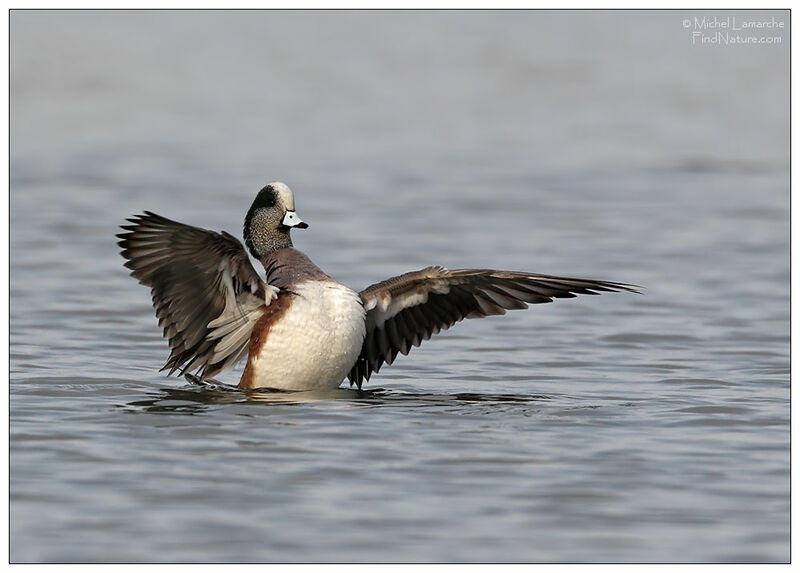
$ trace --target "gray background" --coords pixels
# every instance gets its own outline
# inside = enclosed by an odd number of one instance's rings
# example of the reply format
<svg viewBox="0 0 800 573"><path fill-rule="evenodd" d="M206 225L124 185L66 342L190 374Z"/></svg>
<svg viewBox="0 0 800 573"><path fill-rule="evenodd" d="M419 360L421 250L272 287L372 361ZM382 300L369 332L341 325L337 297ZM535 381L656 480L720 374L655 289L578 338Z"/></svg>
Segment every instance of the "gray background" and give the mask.
<svg viewBox="0 0 800 573"><path fill-rule="evenodd" d="M151 12L11 12L11 561L788 561L789 550L789 12ZM506 268L644 284L645 294L586 297L458 325L374 377L364 392L249 398L241 394L201 391L157 372L167 355L146 290L127 276L113 236L125 218L145 208L188 223L239 234L244 214L258 189L269 180L285 180L295 191L299 214L312 228L295 234L295 244L331 275L356 288L428 264ZM742 21L775 18L785 23L776 45L692 45L693 17L734 15ZM238 371L220 377L235 384Z"/></svg>

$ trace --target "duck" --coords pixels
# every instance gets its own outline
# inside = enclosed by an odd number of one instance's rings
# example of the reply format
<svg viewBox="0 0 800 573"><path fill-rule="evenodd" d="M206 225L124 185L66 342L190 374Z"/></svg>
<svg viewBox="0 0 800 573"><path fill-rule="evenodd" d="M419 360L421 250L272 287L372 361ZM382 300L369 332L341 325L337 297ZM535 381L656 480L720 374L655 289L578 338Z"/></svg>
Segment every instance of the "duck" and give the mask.
<svg viewBox="0 0 800 573"><path fill-rule="evenodd" d="M285 182L270 182L258 192L245 216L243 230L244 245L233 235L183 224L149 211L126 219L116 237L130 275L151 289L152 304L171 353L161 369L206 381L247 359L237 387L242 390L267 389L293 391L336 389L346 379L360 391L365 380L436 334L465 319L480 318L580 294L627 291L639 292L635 284L487 269L454 269L432 266L383 280L358 292L330 277L292 244L291 231L310 227L296 213L294 194ZM248 254L264 267L264 279L256 270Z"/></svg>

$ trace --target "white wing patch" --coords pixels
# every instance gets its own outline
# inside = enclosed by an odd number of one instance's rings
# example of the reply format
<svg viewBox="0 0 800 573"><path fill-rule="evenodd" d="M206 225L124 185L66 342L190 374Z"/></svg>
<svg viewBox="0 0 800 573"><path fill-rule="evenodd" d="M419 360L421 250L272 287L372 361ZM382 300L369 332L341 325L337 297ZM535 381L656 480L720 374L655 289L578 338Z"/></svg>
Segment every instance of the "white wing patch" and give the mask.
<svg viewBox="0 0 800 573"><path fill-rule="evenodd" d="M368 315L368 320L377 327L382 328L385 322L395 316L404 309L424 304L428 301L429 293L446 294L450 292L450 286L443 281L438 281L426 286L428 288L418 287L416 290L408 292L396 297L392 297L388 292L383 296L370 301L364 309L368 311L375 309L379 310L377 315Z"/></svg>
<svg viewBox="0 0 800 573"><path fill-rule="evenodd" d="M222 313L215 319L208 323L209 333L206 337L207 340L219 340L214 344L211 364L225 359L224 369L236 363L248 351L248 342L255 324L263 314L264 306L269 304L277 298L279 289L271 285L265 285L265 294L263 299L248 292L240 293L238 300L235 295L230 272L226 269L222 269L221 280L225 293L225 307Z"/></svg>

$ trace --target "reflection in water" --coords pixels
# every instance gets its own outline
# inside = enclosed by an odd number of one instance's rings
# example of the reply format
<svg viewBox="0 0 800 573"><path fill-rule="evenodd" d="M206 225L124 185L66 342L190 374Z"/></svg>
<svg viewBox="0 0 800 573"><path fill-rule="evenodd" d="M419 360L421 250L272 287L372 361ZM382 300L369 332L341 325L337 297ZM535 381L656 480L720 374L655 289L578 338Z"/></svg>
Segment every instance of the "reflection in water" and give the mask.
<svg viewBox="0 0 800 573"><path fill-rule="evenodd" d="M260 403L274 405L297 405L318 402L345 401L363 405L389 405L446 406L474 403L490 404L525 403L550 400L550 396L540 395L488 394L468 393L444 394L398 392L379 388L372 390L359 390L346 388L312 391L289 391L263 388L252 390L245 390L213 380L201 381L194 376L186 375L192 385L180 389L162 388L150 394L148 399L129 402L123 408L133 412L194 414L206 411L210 406L240 403Z"/></svg>
<svg viewBox="0 0 800 573"><path fill-rule="evenodd" d="M246 398L231 393L211 390L181 389L163 388L151 393L147 399L129 402L121 407L130 412L196 414L207 410L210 405L241 402L246 402Z"/></svg>

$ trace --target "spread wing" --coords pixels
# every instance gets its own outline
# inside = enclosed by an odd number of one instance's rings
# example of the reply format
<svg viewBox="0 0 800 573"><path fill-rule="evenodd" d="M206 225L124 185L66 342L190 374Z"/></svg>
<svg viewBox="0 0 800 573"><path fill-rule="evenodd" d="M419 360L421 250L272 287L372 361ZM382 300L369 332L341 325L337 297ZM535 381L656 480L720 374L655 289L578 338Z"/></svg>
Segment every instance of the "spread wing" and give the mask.
<svg viewBox="0 0 800 573"><path fill-rule="evenodd" d="M602 281L559 277L520 272L469 269L449 270L436 266L397 276L371 286L359 293L366 310L367 333L360 354L348 377L351 383L355 383L360 387L364 379L368 380L373 372L378 372L384 362L392 364L398 353L408 354L412 346L418 346L433 335L463 319L505 314L506 310L527 308L528 304L552 302L553 298L569 298L581 294L622 291L639 292L631 285Z"/></svg>
<svg viewBox="0 0 800 573"><path fill-rule="evenodd" d="M132 224L121 226L127 231L117 235L122 256L127 259L125 265L139 282L150 287L154 306L165 338L169 340L171 353L162 370L169 369L170 375L180 368L187 373L201 368L201 380L210 377L232 366L246 353L252 327L275 296L276 289L263 282L253 267L241 243L227 232L218 233L179 223L145 210L144 214L127 219Z"/></svg>

